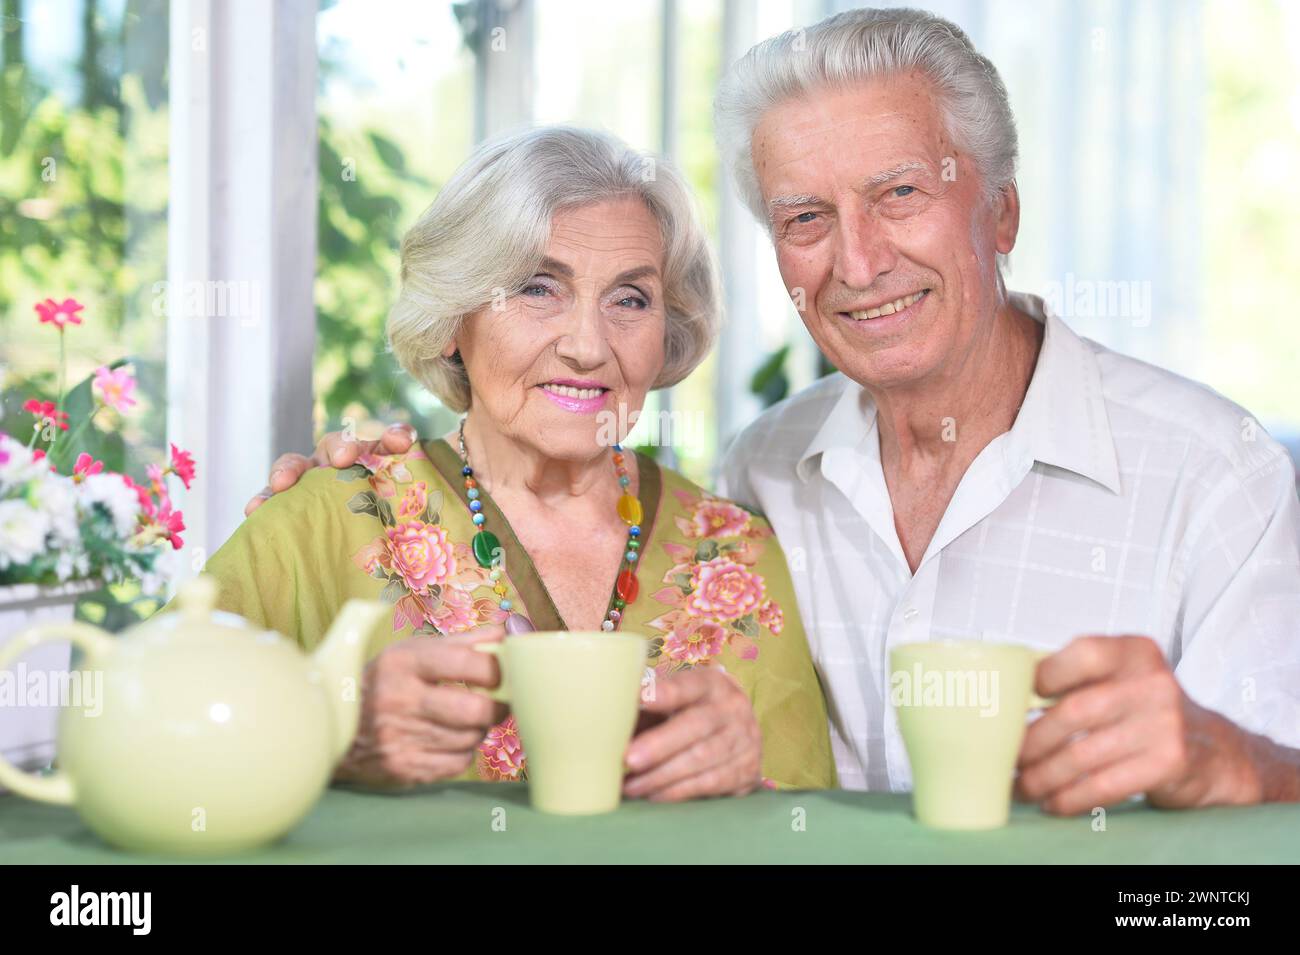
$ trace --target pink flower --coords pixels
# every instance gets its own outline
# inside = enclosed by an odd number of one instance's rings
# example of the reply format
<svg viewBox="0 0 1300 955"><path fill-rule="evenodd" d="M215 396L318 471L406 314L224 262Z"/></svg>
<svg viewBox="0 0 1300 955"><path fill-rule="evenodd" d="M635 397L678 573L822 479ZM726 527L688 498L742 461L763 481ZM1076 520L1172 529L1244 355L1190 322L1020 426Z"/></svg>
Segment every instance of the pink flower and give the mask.
<svg viewBox="0 0 1300 955"><path fill-rule="evenodd" d="M778 604L768 598L758 609L757 621L760 625L768 628L773 635L779 635L783 627L783 612Z"/></svg>
<svg viewBox="0 0 1300 955"><path fill-rule="evenodd" d="M444 634L462 632L470 629L478 624L472 599L466 591L448 587L443 589L443 599L440 605L428 615L428 620Z"/></svg>
<svg viewBox="0 0 1300 955"><path fill-rule="evenodd" d="M169 502L164 501L158 509L156 520L159 525L160 535L170 540L175 550L179 550L183 545L179 532L185 529L182 512L178 511L173 511Z"/></svg>
<svg viewBox="0 0 1300 955"><path fill-rule="evenodd" d="M146 475L149 481L149 490L161 500L166 500L168 496L164 480L166 472L160 465L154 464L146 465Z"/></svg>
<svg viewBox="0 0 1300 955"><path fill-rule="evenodd" d="M127 408L137 403L131 396L137 383L126 366L113 370L102 366L96 370L92 390L105 405L123 413Z"/></svg>
<svg viewBox="0 0 1300 955"><path fill-rule="evenodd" d="M74 299L69 298L60 303L56 303L53 299L47 298L44 302L34 305L41 323L49 323L55 325L61 332L66 324L82 324L82 318L76 314L85 307Z"/></svg>
<svg viewBox="0 0 1300 955"><path fill-rule="evenodd" d="M517 780L524 769L526 756L522 748L514 715L492 728L479 747L490 777L499 780Z"/></svg>
<svg viewBox="0 0 1300 955"><path fill-rule="evenodd" d="M674 661L693 665L718 655L725 645L728 631L720 625L710 622L704 622L686 632L673 630L664 641L663 652L667 658Z"/></svg>
<svg viewBox="0 0 1300 955"><path fill-rule="evenodd" d="M391 566L391 560L386 537L379 537L364 545L353 557L353 562L367 574L371 576L377 576L376 572L381 569L387 571Z"/></svg>
<svg viewBox="0 0 1300 955"><path fill-rule="evenodd" d="M147 488L137 484L126 474L120 475L127 487L134 491L136 494L142 509L151 514L153 506L152 501Z"/></svg>
<svg viewBox="0 0 1300 955"><path fill-rule="evenodd" d="M395 482L407 483L413 479L404 461L413 455L409 452L405 454L389 455L378 455L367 453L358 456L357 463L371 472L369 482L378 495L386 498L395 496L396 492Z"/></svg>
<svg viewBox="0 0 1300 955"><path fill-rule="evenodd" d="M178 476L182 481L188 491L195 476L195 467L191 453L178 449L174 444L170 444L171 462L170 471Z"/></svg>
<svg viewBox="0 0 1300 955"><path fill-rule="evenodd" d="M427 501L427 482L420 481L409 487L400 502L396 513L399 518L418 518L424 511Z"/></svg>
<svg viewBox="0 0 1300 955"><path fill-rule="evenodd" d="M58 410L54 402L50 401L41 402L30 398L23 406L24 410L36 416L39 422L38 427L44 427L48 424L52 424L64 431L68 430L68 414Z"/></svg>
<svg viewBox="0 0 1300 955"><path fill-rule="evenodd" d="M750 516L745 510L727 501L705 499L700 502L692 516L692 523L695 536L706 538L737 536L741 534L748 528Z"/></svg>
<svg viewBox="0 0 1300 955"><path fill-rule="evenodd" d="M79 483L86 477L100 473L103 469L103 463L94 459L90 454L82 452L78 457L74 465L73 476L74 482Z"/></svg>
<svg viewBox="0 0 1300 955"><path fill-rule="evenodd" d="M386 531L388 547L393 566L411 591L425 591L430 584L440 584L457 569L451 543L442 527L413 520Z"/></svg>
<svg viewBox="0 0 1300 955"><path fill-rule="evenodd" d="M697 565L692 569L691 586L692 591L686 600L685 607L691 616L726 621L739 619L757 608L763 601L765 594L764 579L759 575L751 572L742 565L724 557L719 557Z"/></svg>
<svg viewBox="0 0 1300 955"><path fill-rule="evenodd" d="M476 625L484 625L502 623L508 618L509 612L501 609L497 601L489 598L476 598L473 603Z"/></svg>

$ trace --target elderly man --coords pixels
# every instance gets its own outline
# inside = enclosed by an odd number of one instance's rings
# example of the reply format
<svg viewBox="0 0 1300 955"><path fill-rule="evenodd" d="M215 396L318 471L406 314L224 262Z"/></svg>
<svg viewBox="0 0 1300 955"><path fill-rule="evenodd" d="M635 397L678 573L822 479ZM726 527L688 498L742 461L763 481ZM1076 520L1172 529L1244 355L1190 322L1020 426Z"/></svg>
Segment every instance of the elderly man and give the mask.
<svg viewBox="0 0 1300 955"><path fill-rule="evenodd" d="M718 94L716 116L722 152L750 209L769 229L783 279L813 340L840 371L767 412L741 434L723 461L721 491L766 513L792 561L798 599L828 700L839 780L852 788L903 789L910 785L908 762L887 693L887 652L901 642L982 635L1056 651L1038 667L1037 690L1060 700L1028 729L1021 751L1017 791L1053 813L1077 813L1142 794L1159 806L1182 807L1300 799L1300 718L1300 514L1289 456L1240 408L1200 385L1080 339L1036 298L1006 292L999 265L1018 237L1017 138L1007 95L995 69L953 24L923 12L856 10L757 45L731 69ZM278 462L277 491L291 483L308 460L295 456ZM330 437L316 454L343 463L355 453Z"/></svg>

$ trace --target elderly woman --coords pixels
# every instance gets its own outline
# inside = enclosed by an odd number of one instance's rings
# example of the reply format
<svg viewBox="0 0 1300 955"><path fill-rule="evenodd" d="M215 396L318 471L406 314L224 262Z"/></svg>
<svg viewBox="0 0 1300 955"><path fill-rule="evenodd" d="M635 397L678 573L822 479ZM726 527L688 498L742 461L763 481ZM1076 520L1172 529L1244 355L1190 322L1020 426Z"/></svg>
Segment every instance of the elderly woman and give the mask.
<svg viewBox="0 0 1300 955"><path fill-rule="evenodd" d="M635 419L649 391L681 381L705 357L715 338L719 312L716 270L686 188L676 173L600 133L545 127L487 143L467 160L403 239L400 292L387 324L392 347L404 368L463 418L455 431L396 454L362 453L345 469L317 468L260 507L206 565L223 583L223 606L313 646L346 598L380 598L393 604L391 631L365 671L361 730L335 778L374 784L406 784L453 778L517 780L527 778L527 756L504 709L462 684L494 685L496 662L469 649L472 642L531 629L629 630L649 636L657 686L627 753L626 795L666 800L747 792L756 786L821 787L835 784L826 713L781 551L766 521L618 444L617 423Z"/></svg>

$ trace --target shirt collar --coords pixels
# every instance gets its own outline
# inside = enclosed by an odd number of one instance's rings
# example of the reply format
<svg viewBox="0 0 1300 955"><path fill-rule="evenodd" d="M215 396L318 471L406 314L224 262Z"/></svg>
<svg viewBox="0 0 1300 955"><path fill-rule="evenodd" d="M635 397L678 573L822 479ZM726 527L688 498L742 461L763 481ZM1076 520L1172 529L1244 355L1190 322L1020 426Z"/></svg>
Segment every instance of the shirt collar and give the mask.
<svg viewBox="0 0 1300 955"><path fill-rule="evenodd" d="M818 465L821 454L836 448L858 449L869 457L879 457L879 445L875 429L877 411L874 401L866 390L859 384L845 376L842 390L811 441L796 463L796 474L803 482L807 482Z"/></svg>
<svg viewBox="0 0 1300 955"><path fill-rule="evenodd" d="M1118 463L1102 389L1101 374L1094 349L1053 313L1040 296L1012 292L1011 303L1045 325L1044 339L1026 397L1008 436L1007 460L1025 459L1063 468L1095 481L1117 494L1121 489Z"/></svg>
<svg viewBox="0 0 1300 955"><path fill-rule="evenodd" d="M1040 296L1011 292L1010 302L1045 326L1043 342L1025 400L1006 439L1006 459L1010 467L1022 461L1025 470L1034 461L1069 470L1094 481L1119 494L1120 488L1119 470L1102 391L1100 370L1093 349L1048 308ZM876 406L866 389L847 378L842 392L796 464L796 474L806 483L824 453L836 448L851 448L877 460L880 456L876 429Z"/></svg>

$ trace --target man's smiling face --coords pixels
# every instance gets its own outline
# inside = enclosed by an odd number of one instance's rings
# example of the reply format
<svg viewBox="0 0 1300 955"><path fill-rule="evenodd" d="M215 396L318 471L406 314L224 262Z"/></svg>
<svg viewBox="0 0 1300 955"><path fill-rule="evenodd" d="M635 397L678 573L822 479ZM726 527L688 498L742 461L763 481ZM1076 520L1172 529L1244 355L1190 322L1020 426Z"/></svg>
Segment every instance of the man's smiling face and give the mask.
<svg viewBox="0 0 1300 955"><path fill-rule="evenodd" d="M784 284L795 298L803 289L803 321L821 350L842 372L862 384L880 388L909 387L957 370L978 335L986 334L998 306L996 253L1012 250L1018 224L1018 202L1013 186L990 204L971 156L957 148L948 135L932 85L920 75L906 74L790 100L765 112L752 138L752 153Z"/></svg>

